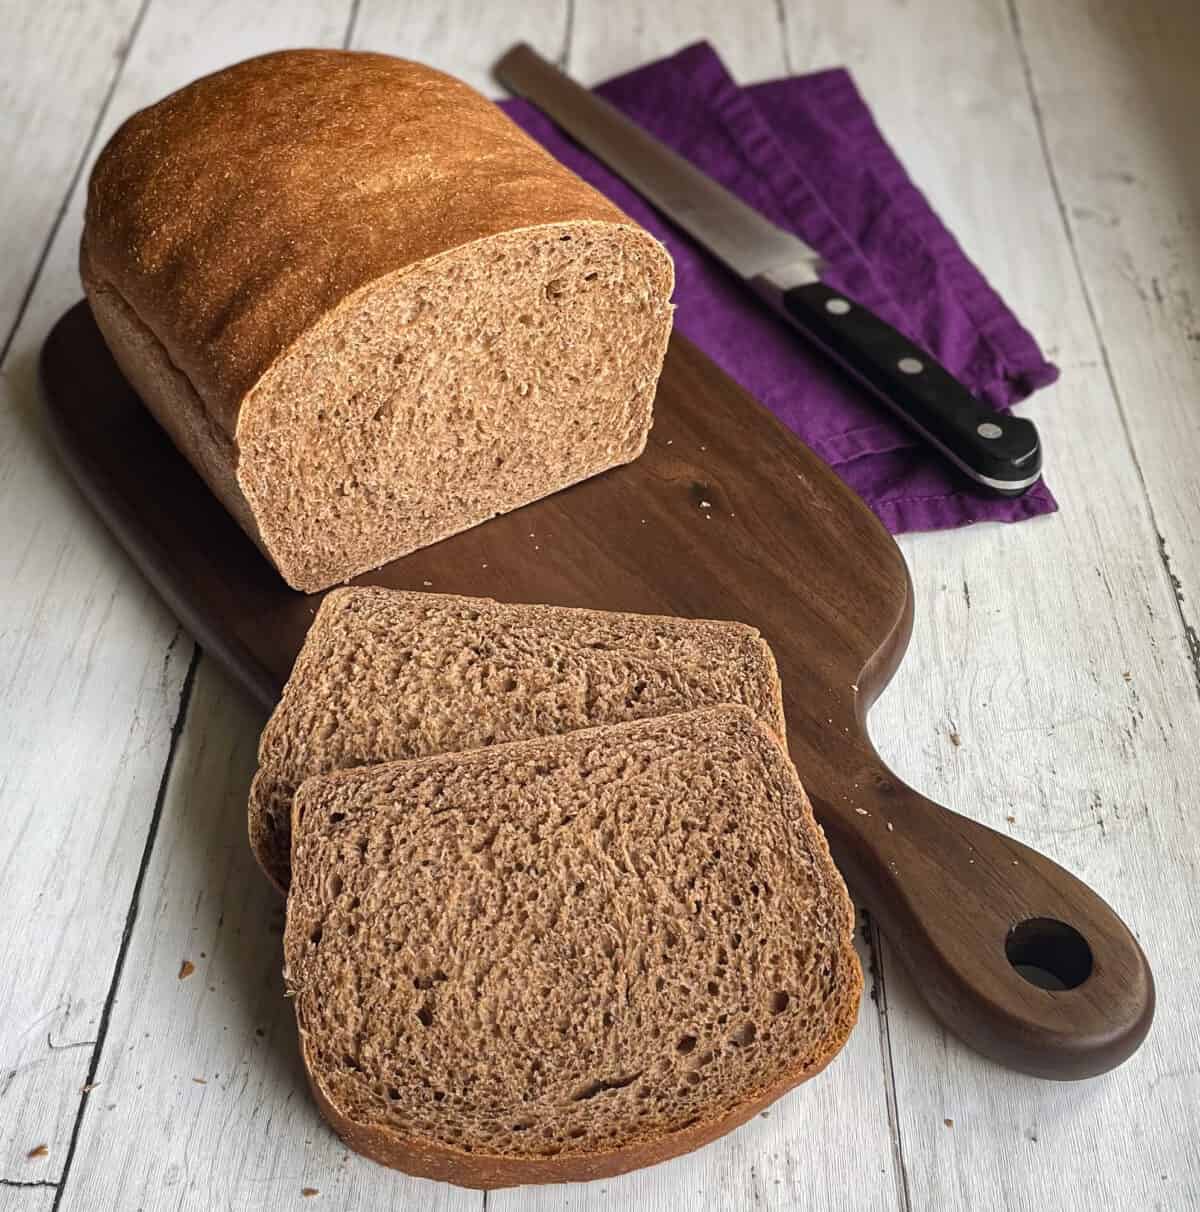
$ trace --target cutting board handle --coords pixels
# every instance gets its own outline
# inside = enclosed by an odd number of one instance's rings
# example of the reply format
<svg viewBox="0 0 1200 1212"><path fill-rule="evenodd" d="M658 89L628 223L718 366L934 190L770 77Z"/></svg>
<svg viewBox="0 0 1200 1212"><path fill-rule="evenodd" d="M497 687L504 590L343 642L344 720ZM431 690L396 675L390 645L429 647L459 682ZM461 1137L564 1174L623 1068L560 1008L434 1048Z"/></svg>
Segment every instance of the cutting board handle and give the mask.
<svg viewBox="0 0 1200 1212"><path fill-rule="evenodd" d="M899 954L936 1016L971 1047L1004 1065L1043 1077L1065 1080L1095 1076L1125 1061L1145 1038L1153 1016L1156 995L1148 961L1131 932L1106 902L1068 871L1018 841L938 805L897 779L875 754L877 765L860 773L852 802L821 812L837 860L858 898L884 928L890 946Z"/></svg>

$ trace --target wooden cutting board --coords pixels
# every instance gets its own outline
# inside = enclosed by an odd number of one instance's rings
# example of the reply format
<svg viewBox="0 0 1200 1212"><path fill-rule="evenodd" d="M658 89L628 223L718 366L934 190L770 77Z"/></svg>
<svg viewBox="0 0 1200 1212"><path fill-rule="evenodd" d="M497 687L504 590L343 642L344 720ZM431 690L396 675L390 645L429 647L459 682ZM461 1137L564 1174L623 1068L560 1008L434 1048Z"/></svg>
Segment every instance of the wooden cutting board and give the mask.
<svg viewBox="0 0 1200 1212"><path fill-rule="evenodd" d="M900 551L870 511L819 459L694 347L678 336L671 342L648 448L641 459L360 577L356 583L606 609L740 620L758 627L775 650L783 683L791 752L842 871L906 964L937 1017L974 1048L1009 1066L1047 1077L1076 1078L1103 1072L1127 1058L1143 1040L1154 1011L1154 987L1147 961L1126 926L1086 885L1027 846L930 802L891 774L869 742L865 715L903 656L913 621L910 582ZM43 346L42 377L56 440L79 486L195 638L267 708L274 706L320 599L290 590L164 436L118 372L83 301L62 316Z"/></svg>

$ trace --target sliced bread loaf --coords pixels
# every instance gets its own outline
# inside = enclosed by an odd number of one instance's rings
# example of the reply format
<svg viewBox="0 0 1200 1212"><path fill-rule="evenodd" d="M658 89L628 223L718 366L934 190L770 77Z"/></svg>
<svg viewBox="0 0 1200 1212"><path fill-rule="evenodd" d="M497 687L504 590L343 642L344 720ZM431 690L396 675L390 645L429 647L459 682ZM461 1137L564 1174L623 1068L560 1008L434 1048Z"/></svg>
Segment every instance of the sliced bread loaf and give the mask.
<svg viewBox="0 0 1200 1212"><path fill-rule="evenodd" d="M718 707L475 751L342 772L305 781L294 801L294 869L285 934L286 978L295 1003L303 1056L317 1103L346 1144L380 1162L417 1174L479 1188L602 1177L675 1156L728 1131L830 1062L855 1023L863 978L852 944L853 909L792 765L768 729L745 708Z"/></svg>
<svg viewBox="0 0 1200 1212"><path fill-rule="evenodd" d="M102 152L91 176L80 261L82 280L98 323L125 375L180 449L291 585L316 591L637 456L643 448L671 321L673 266L662 245L546 152L477 91L433 69L385 55L331 50L290 50L254 58L198 80L127 120Z"/></svg>
<svg viewBox="0 0 1200 1212"><path fill-rule="evenodd" d="M744 704L783 738L784 724L780 685L770 649L755 630L743 624L499 603L482 599L354 587L326 595L277 707L260 738L259 767L250 794L249 830L252 847L266 873L283 890L289 879L291 797L305 777L343 768L460 750L725 702Z"/></svg>

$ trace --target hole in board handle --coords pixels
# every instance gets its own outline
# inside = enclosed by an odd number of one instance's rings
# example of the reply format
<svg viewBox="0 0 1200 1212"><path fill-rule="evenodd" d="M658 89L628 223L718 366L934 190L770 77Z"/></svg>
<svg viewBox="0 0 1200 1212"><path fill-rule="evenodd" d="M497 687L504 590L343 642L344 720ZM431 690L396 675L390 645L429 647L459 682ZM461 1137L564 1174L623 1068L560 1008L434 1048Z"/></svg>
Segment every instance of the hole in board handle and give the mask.
<svg viewBox="0 0 1200 1212"><path fill-rule="evenodd" d="M1055 919L1040 917L1025 920L1010 929L1005 946L1007 958L1013 969L1028 982L1041 988L1056 991L1072 989L1082 985L1091 974L1093 966L1092 951L1085 938L1071 926Z"/></svg>

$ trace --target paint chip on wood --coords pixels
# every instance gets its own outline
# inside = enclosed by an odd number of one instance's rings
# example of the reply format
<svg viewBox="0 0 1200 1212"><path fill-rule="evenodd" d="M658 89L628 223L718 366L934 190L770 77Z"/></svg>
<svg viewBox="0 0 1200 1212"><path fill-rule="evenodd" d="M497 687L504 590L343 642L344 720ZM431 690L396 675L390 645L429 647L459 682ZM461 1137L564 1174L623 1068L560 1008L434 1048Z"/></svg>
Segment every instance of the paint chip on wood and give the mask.
<svg viewBox="0 0 1200 1212"><path fill-rule="evenodd" d="M195 966L190 960L184 959L181 964L178 974L178 979L181 980L188 978L195 972Z"/></svg>
<svg viewBox="0 0 1200 1212"><path fill-rule="evenodd" d="M49 1151L47 1145L44 1143L36 1146L27 1153L27 1159L38 1159L46 1157Z"/></svg>
<svg viewBox="0 0 1200 1212"><path fill-rule="evenodd" d="M318 1189L311 1187L304 1187L301 1192L302 1196L307 1198L314 1197L320 1194Z"/></svg>
<svg viewBox="0 0 1200 1212"><path fill-rule="evenodd" d="M954 1125L954 1120L951 1118L945 1118L943 1122L944 1122L945 1127L953 1129Z"/></svg>

